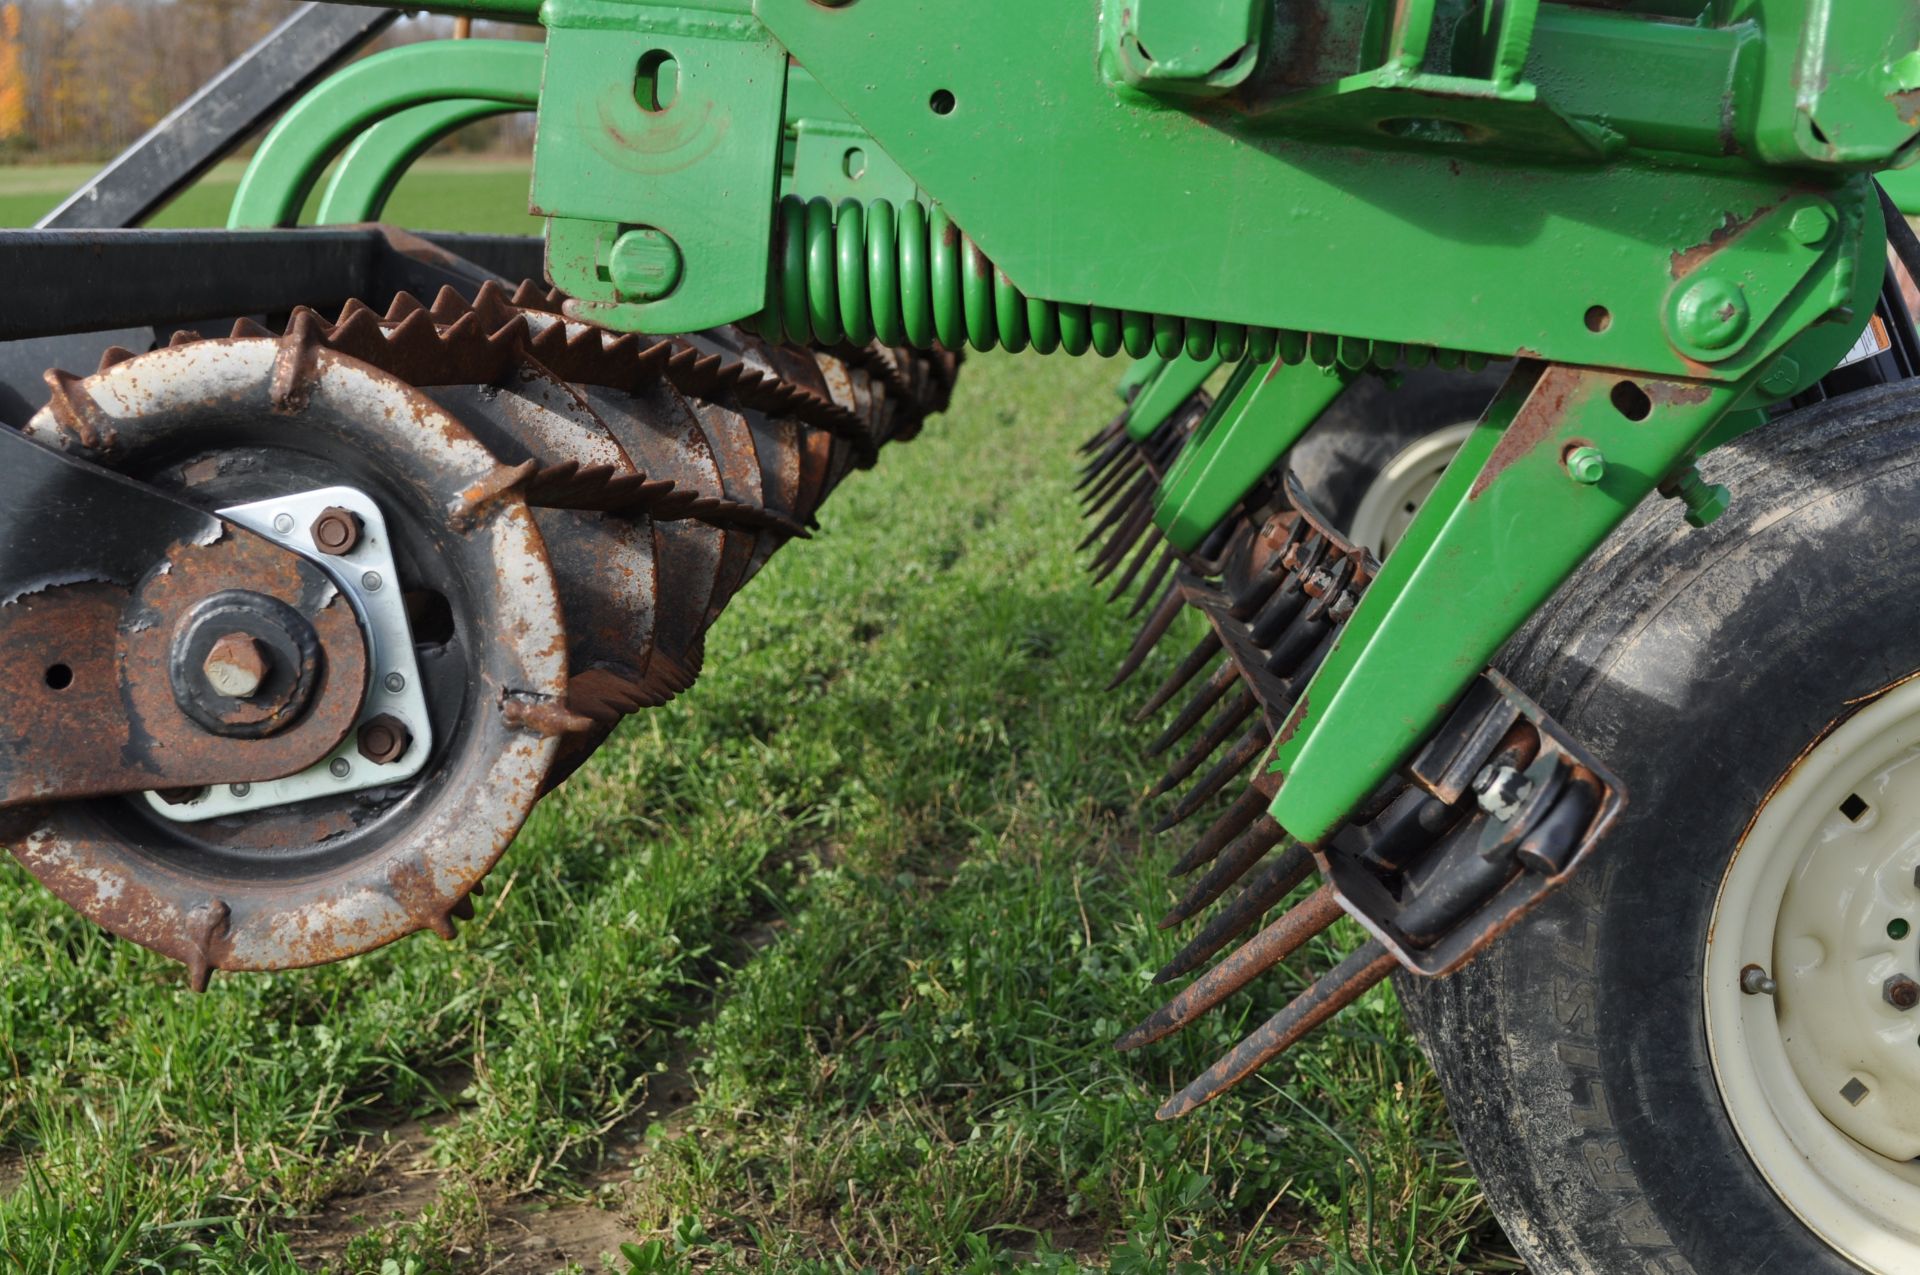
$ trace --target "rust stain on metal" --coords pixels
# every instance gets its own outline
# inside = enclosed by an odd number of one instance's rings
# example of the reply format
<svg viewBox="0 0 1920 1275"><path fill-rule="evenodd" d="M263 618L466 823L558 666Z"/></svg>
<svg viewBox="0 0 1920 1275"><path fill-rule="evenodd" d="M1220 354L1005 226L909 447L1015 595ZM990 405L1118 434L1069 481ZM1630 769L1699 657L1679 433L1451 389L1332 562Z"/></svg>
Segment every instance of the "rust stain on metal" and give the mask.
<svg viewBox="0 0 1920 1275"><path fill-rule="evenodd" d="M1771 212L1778 203L1763 206L1744 216L1727 212L1721 225L1713 230L1704 242L1673 252L1670 258L1670 276L1675 280L1683 279L1698 269L1748 228Z"/></svg>

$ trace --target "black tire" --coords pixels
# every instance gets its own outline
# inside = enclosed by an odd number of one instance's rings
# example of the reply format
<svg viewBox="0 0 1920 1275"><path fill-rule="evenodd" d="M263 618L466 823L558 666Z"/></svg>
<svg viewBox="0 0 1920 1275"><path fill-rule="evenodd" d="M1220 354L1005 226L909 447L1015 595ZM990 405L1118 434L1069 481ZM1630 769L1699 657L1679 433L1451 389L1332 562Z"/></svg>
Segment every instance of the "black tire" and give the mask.
<svg viewBox="0 0 1920 1275"><path fill-rule="evenodd" d="M1856 1271L1789 1213L1748 1158L1721 1103L1706 1044L1701 973L1708 925L1722 873L1752 814L1801 752L1857 700L1920 668L1920 597L1902 560L1920 538L1920 391L1910 382L1831 401L1786 417L1707 458L1707 476L1733 488L1733 509L1707 531L1690 531L1673 502L1655 500L1637 513L1502 654L1502 667L1625 780L1628 807L1586 871L1477 961L1442 981L1399 980L1402 1002L1437 1071L1470 1160L1518 1252L1542 1275L1749 1275L1760 1270L1822 1275Z"/></svg>
<svg viewBox="0 0 1920 1275"><path fill-rule="evenodd" d="M1407 372L1397 389L1378 376L1361 375L1335 400L1289 453L1288 463L1319 510L1343 531L1349 528L1368 489L1384 467L1408 445L1443 427L1478 420L1506 377L1511 365L1501 362L1477 372L1447 371L1430 367Z"/></svg>

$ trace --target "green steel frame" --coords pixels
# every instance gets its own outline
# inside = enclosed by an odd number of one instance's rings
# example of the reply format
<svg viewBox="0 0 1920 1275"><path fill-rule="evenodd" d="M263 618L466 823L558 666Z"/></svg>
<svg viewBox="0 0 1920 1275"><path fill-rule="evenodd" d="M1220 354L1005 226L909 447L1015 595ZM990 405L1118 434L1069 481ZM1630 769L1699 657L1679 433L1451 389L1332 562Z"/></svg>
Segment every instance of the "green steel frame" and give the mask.
<svg viewBox="0 0 1920 1275"><path fill-rule="evenodd" d="M578 316L621 330L679 330L745 320L776 336L1129 353L1130 434L1144 439L1225 362L1238 361L1211 410L1164 478L1154 515L1174 545L1191 549L1221 522L1356 374L1514 357L1517 369L1371 588L1274 745L1275 817L1310 844L1327 836L1433 728L1500 646L1639 502L1834 366L1868 320L1882 279L1886 234L1871 178L1920 154L1920 8L1901 0L1660 0L1602 7L1523 0L1138 0L1133 3L897 0L451 0L438 8L543 24L546 45L473 41L407 46L348 67L291 110L258 151L233 207L233 226L290 224L331 162L322 220L373 218L406 165L447 131L501 110L539 110L531 208L548 219L548 271ZM1888 173L1902 206L1920 209L1920 181Z"/></svg>

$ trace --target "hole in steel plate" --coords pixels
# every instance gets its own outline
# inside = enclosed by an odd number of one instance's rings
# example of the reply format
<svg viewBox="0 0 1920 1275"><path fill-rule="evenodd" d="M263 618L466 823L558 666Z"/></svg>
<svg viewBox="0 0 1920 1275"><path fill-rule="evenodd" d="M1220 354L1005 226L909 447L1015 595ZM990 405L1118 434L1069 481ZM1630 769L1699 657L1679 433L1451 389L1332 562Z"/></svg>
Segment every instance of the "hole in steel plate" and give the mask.
<svg viewBox="0 0 1920 1275"><path fill-rule="evenodd" d="M954 95L951 91L944 89L938 89L930 96L929 103L930 108L935 114L943 116L951 114L956 106L956 100Z"/></svg>
<svg viewBox="0 0 1920 1275"><path fill-rule="evenodd" d="M72 669L66 663L55 663L47 668L44 675L45 684L50 688L56 690L64 690L71 686L74 680Z"/></svg>
<svg viewBox="0 0 1920 1275"><path fill-rule="evenodd" d="M678 80L677 63L670 52L656 49L643 54L637 65L634 88L635 99L641 108L651 113L663 112L670 107L677 96Z"/></svg>
<svg viewBox="0 0 1920 1275"><path fill-rule="evenodd" d="M1652 402L1643 389L1632 381L1621 381L1614 386L1610 396L1611 402L1623 417L1635 422L1647 420L1652 411Z"/></svg>

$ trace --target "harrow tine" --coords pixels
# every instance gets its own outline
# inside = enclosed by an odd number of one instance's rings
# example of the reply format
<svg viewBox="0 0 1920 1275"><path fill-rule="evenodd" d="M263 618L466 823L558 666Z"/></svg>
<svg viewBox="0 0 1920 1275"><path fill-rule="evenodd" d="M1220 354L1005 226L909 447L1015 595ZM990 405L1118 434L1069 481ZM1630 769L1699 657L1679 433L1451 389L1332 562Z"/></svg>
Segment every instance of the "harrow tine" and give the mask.
<svg viewBox="0 0 1920 1275"><path fill-rule="evenodd" d="M1237 741L1232 750L1203 778L1198 786L1186 795L1175 809L1154 828L1157 833L1167 831L1189 817L1237 775L1264 753L1272 738L1267 725L1260 721Z"/></svg>
<svg viewBox="0 0 1920 1275"><path fill-rule="evenodd" d="M1193 882L1187 893L1168 912L1159 923L1159 928L1166 929L1185 921L1213 902L1286 836L1284 832L1272 819L1263 819L1240 836L1219 855L1207 872ZM1311 867L1311 857L1306 857L1306 863Z"/></svg>
<svg viewBox="0 0 1920 1275"><path fill-rule="evenodd" d="M1267 810L1272 798L1255 786L1248 786L1169 871L1170 876L1179 877L1210 861Z"/></svg>
<svg viewBox="0 0 1920 1275"><path fill-rule="evenodd" d="M1114 467L1082 497L1083 514L1090 517L1122 491L1129 481L1145 471L1150 478L1152 472L1146 469L1144 458L1135 451Z"/></svg>
<svg viewBox="0 0 1920 1275"><path fill-rule="evenodd" d="M1218 634L1210 629L1196 646L1142 708L1131 719L1136 724L1144 722L1162 707L1222 650L1223 644Z"/></svg>
<svg viewBox="0 0 1920 1275"><path fill-rule="evenodd" d="M1176 762L1148 794L1148 800L1163 795L1192 775L1232 734L1258 707L1258 700L1250 690L1243 690L1239 696L1217 715L1190 750Z"/></svg>
<svg viewBox="0 0 1920 1275"><path fill-rule="evenodd" d="M1128 613L1128 619L1136 616L1146 607L1150 599L1158 596L1163 583L1178 559L1177 552L1169 545L1163 551L1159 560L1143 586Z"/></svg>
<svg viewBox="0 0 1920 1275"><path fill-rule="evenodd" d="M1179 1117L1212 1100L1297 1042L1384 979L1394 966L1394 959L1377 940L1369 940L1322 977L1158 1110L1157 1117L1164 1120Z"/></svg>
<svg viewBox="0 0 1920 1275"><path fill-rule="evenodd" d="M1176 587L1169 586L1130 649L1115 675L1104 689L1111 691L1127 681L1138 669L1163 637L1184 606L1184 600Z"/></svg>
<svg viewBox="0 0 1920 1275"><path fill-rule="evenodd" d="M1103 443L1123 433L1125 424L1130 414L1129 410L1122 410L1096 431L1078 448L1079 454L1088 454L1094 451Z"/></svg>
<svg viewBox="0 0 1920 1275"><path fill-rule="evenodd" d="M1102 514L1100 523L1076 545L1076 552L1084 551L1105 534L1109 529L1131 514L1132 510L1131 498L1123 498L1115 503ZM1151 474L1146 474L1135 484L1136 488L1152 481ZM1094 516L1095 510L1089 508L1085 515L1090 518Z"/></svg>
<svg viewBox="0 0 1920 1275"><path fill-rule="evenodd" d="M1123 435L1113 439L1091 460L1082 467L1082 477L1075 487L1076 491L1083 489L1101 475L1127 448L1129 441Z"/></svg>
<svg viewBox="0 0 1920 1275"><path fill-rule="evenodd" d="M1197 968L1233 939L1255 923L1313 873L1315 865L1304 847L1297 844L1264 864L1231 903L1210 916L1198 934L1181 949L1153 978L1153 984L1164 984Z"/></svg>
<svg viewBox="0 0 1920 1275"><path fill-rule="evenodd" d="M1152 526L1152 507L1150 502L1142 502L1137 508L1132 519L1102 549L1087 569L1099 568L1094 575L1093 584L1098 585L1116 570L1125 556Z"/></svg>
<svg viewBox="0 0 1920 1275"><path fill-rule="evenodd" d="M1127 591L1139 574L1148 559L1163 542L1163 537L1158 527L1153 527L1143 539L1137 552L1105 600L1110 604Z"/></svg>
<svg viewBox="0 0 1920 1275"><path fill-rule="evenodd" d="M1160 755L1197 725L1228 690L1239 681L1240 675L1236 665L1229 660L1215 671L1201 689L1166 729L1148 745L1144 755L1151 757Z"/></svg>
<svg viewBox="0 0 1920 1275"><path fill-rule="evenodd" d="M1113 1048L1124 1052L1161 1040L1184 1027L1290 955L1344 914L1330 885L1325 885L1240 947L1147 1018L1117 1038Z"/></svg>

